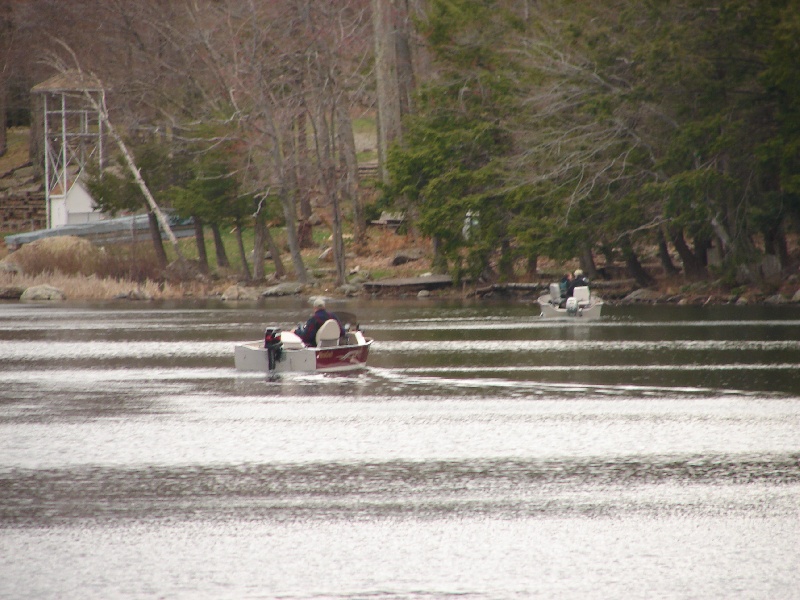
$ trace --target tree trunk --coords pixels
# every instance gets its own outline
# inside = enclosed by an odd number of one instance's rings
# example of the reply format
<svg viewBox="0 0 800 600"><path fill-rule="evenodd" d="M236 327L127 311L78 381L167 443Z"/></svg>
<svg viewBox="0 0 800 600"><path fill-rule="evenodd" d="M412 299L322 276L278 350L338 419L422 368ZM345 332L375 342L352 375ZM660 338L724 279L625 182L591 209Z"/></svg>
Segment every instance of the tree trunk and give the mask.
<svg viewBox="0 0 800 600"><path fill-rule="evenodd" d="M675 276L679 274L679 270L675 267L670 255L666 239L662 229L658 228L657 237L658 235L658 240L659 258L665 273L668 276Z"/></svg>
<svg viewBox="0 0 800 600"><path fill-rule="evenodd" d="M45 157L44 138L44 114L43 97L40 93L31 95L31 122L29 140L29 158L36 177L41 180L44 180Z"/></svg>
<svg viewBox="0 0 800 600"><path fill-rule="evenodd" d="M538 255L532 254L527 257L527 273L528 277L532 279L536 277L538 273Z"/></svg>
<svg viewBox="0 0 800 600"><path fill-rule="evenodd" d="M214 241L216 259L216 263L219 268L230 268L230 264L224 245L218 223L212 223L210 226Z"/></svg>
<svg viewBox="0 0 800 600"><path fill-rule="evenodd" d="M395 0L395 12L396 50L398 90L401 117L411 112L413 108L413 94L416 87L413 60L412 41L412 26L409 8L409 0Z"/></svg>
<svg viewBox="0 0 800 600"><path fill-rule="evenodd" d="M343 244L340 203L334 152L334 133L337 114L337 109L335 105L328 107L322 98L317 98L318 103L315 117L317 160L319 165L322 182L323 191L328 203L331 207L332 227L332 242L333 256L336 272L336 285L344 285L346 277L344 250Z"/></svg>
<svg viewBox="0 0 800 600"><path fill-rule="evenodd" d="M193 216L194 229L196 246L197 246L199 267L202 274L209 274L209 266L205 243L203 223L201 217Z"/></svg>
<svg viewBox="0 0 800 600"><path fill-rule="evenodd" d="M349 107L338 105L337 114L339 123L338 131L340 154L342 160L344 173L343 198L351 202L353 208L352 215L354 244L358 247L366 246L366 225L360 196L358 167L355 142L352 124L348 110Z"/></svg>
<svg viewBox="0 0 800 600"><path fill-rule="evenodd" d="M272 153L273 171L276 177L278 185L278 195L283 211L286 228L287 238L296 278L301 283L307 283L308 277L302 258L301 249L298 236L295 198L293 194L290 194L287 188L289 176L286 169L291 165L287 165L282 148L282 137L278 126L271 111L268 111L269 124L272 135Z"/></svg>
<svg viewBox="0 0 800 600"><path fill-rule="evenodd" d="M265 248L266 242L265 237L265 231L266 227L264 215L262 208L264 200L258 203L256 210L254 222L253 264L253 280L262 282L265 278L265 271L264 267L265 257Z"/></svg>
<svg viewBox="0 0 800 600"><path fill-rule="evenodd" d="M279 192L285 220L287 236L289 247L296 278L301 283L307 283L308 279L307 273L302 258L297 231L297 224L295 214L295 206L293 198L289 196L282 185Z"/></svg>
<svg viewBox="0 0 800 600"><path fill-rule="evenodd" d="M332 196L333 212L332 218L334 259L336 268L336 285L341 287L346 281L346 270L343 237L341 219L341 210L338 195L334 189Z"/></svg>
<svg viewBox="0 0 800 600"><path fill-rule="evenodd" d="M582 251L579 261L581 268L586 274L590 280L598 278L598 272L596 267L591 249L588 245L584 245Z"/></svg>
<svg viewBox="0 0 800 600"><path fill-rule="evenodd" d="M401 136L401 120L402 116L398 75L397 46L397 30L395 20L395 0L372 0L373 29L374 33L376 86L378 110L378 154L380 178L384 183L388 183L389 177L386 165L388 147Z"/></svg>
<svg viewBox="0 0 800 600"><path fill-rule="evenodd" d="M710 238L704 235L699 235L694 238L693 244L694 246L694 255L697 259L704 267L708 267L708 251L712 246L712 242ZM727 252L726 248L729 248L729 237L728 241L724 242L723 252Z"/></svg>
<svg viewBox="0 0 800 600"><path fill-rule="evenodd" d="M513 280L513 255L510 241L508 238L504 238L501 242L500 255L498 262L498 268L500 279L504 283Z"/></svg>
<svg viewBox="0 0 800 600"><path fill-rule="evenodd" d="M5 155L7 151L7 80L4 76L0 75L0 157Z"/></svg>
<svg viewBox="0 0 800 600"><path fill-rule="evenodd" d="M707 272L705 266L695 255L691 250L685 240L682 230L678 229L674 229L670 231L672 243L681 259L684 269L684 276L690 280L697 280L707 278Z"/></svg>
<svg viewBox="0 0 800 600"><path fill-rule="evenodd" d="M448 271L448 263L446 258L442 253L440 249L440 239L436 236L432 236L432 248L433 252L432 263L432 269L435 273L442 274L446 274Z"/></svg>
<svg viewBox="0 0 800 600"><path fill-rule="evenodd" d="M270 231L269 227L265 222L264 227L264 237L272 259L275 266L275 276L278 278L284 278L286 275L286 270L281 258L280 251Z"/></svg>
<svg viewBox="0 0 800 600"><path fill-rule="evenodd" d="M765 254L777 256L782 269L790 266L791 259L781 221L777 221L769 226L765 227L762 232L764 242Z"/></svg>
<svg viewBox="0 0 800 600"><path fill-rule="evenodd" d="M162 269L166 268L168 261L164 247L158 219L154 212L148 210L148 225L152 243L158 264Z"/></svg>
<svg viewBox="0 0 800 600"><path fill-rule="evenodd" d="M245 281L249 283L252 280L248 263L242 235L242 228L241 221L237 219L236 226L236 238L242 266L242 274Z"/></svg>
<svg viewBox="0 0 800 600"><path fill-rule="evenodd" d="M296 119L296 130L293 175L294 182L299 198L299 216L298 235L300 247L305 248L313 247L313 228L310 221L312 214L309 185L305 174L309 166L308 147L307 113L302 110Z"/></svg>
<svg viewBox="0 0 800 600"><path fill-rule="evenodd" d="M626 235L621 242L621 247L626 263L629 274L633 277L640 286L644 287L648 287L655 282L654 278L648 274L642 266L633 248L629 238Z"/></svg>

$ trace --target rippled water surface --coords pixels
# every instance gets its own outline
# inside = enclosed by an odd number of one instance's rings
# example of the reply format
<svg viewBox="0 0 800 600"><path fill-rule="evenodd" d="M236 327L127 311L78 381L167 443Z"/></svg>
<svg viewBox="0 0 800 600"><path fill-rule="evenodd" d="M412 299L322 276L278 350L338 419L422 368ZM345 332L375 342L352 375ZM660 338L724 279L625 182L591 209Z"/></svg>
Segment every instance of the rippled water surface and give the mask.
<svg viewBox="0 0 800 600"><path fill-rule="evenodd" d="M542 321L526 302L482 304L368 301L335 304L330 308L355 312L374 341L367 370L351 376L286 375L277 380L233 370L233 344L260 337L266 324L292 325L309 312L303 300L281 300L263 304L166 304L44 305L0 303L0 597L18 599L65 598L681 598L800 598L800 311L795 307L608 307L602 321L582 324Z"/></svg>

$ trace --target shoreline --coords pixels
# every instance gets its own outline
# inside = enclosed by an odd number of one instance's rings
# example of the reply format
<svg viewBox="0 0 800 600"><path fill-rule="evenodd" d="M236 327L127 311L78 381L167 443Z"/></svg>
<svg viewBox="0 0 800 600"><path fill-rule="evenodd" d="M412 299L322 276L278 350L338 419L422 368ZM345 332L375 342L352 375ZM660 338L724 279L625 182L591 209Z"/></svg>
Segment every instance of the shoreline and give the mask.
<svg viewBox="0 0 800 600"><path fill-rule="evenodd" d="M247 284L233 280L152 282L139 283L128 280L102 280L92 276L41 275L33 278L0 272L0 301L12 302L115 301L139 302L181 300L259 301L277 297L310 297L319 296L339 300L394 300L398 299L484 301L495 299L528 299L535 302L540 295L547 293L548 283L537 281L455 286L443 283L441 276L427 286L424 277L406 278L404 283L392 284L392 278L336 287L331 280L317 280L306 285L290 281ZM601 280L591 285L592 292L602 297L606 305L617 306L641 304L698 306L719 305L800 305L800 283L795 275L774 290L756 286L741 286L732 290L714 281L687 282L660 280L654 286L646 288L638 287L633 280ZM47 293L30 296L34 288Z"/></svg>

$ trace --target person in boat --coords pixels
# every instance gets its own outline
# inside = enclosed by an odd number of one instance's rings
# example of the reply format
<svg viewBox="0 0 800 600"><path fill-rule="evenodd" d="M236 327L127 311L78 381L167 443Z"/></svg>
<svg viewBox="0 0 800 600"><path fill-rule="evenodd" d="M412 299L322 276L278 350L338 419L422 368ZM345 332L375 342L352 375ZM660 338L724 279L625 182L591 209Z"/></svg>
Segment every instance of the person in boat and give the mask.
<svg viewBox="0 0 800 600"><path fill-rule="evenodd" d="M574 277L570 283L569 288L567 292L567 297L572 297L575 287L589 286L589 280L585 276L581 269L577 269L574 273Z"/></svg>
<svg viewBox="0 0 800 600"><path fill-rule="evenodd" d="M561 299L567 298L567 294L570 288L573 277L572 273L566 272L562 278L559 283L559 287Z"/></svg>
<svg viewBox="0 0 800 600"><path fill-rule="evenodd" d="M306 345L311 346L316 346L316 335L320 327L329 319L334 319L338 323L340 331L340 336L344 336L345 332L341 323L335 315L326 311L325 302L322 297L317 297L314 302L314 312L305 325L295 329L294 333L299 336Z"/></svg>

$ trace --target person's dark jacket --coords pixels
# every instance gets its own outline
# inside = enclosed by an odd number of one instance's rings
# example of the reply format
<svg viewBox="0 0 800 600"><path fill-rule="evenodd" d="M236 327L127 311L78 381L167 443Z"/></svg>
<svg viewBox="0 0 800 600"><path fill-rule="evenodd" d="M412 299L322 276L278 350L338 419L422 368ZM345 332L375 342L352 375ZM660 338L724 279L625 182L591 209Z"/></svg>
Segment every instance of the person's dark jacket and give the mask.
<svg viewBox="0 0 800 600"><path fill-rule="evenodd" d="M560 280L559 285L560 297L563 298L567 297L571 284L571 280L569 276L566 275Z"/></svg>
<svg viewBox="0 0 800 600"><path fill-rule="evenodd" d="M303 341L307 345L312 346L316 346L316 335L321 326L329 319L333 319L337 321L340 331L340 336L345 336L345 331L341 324L335 316L324 309L320 308L311 316L303 327L299 327L294 331Z"/></svg>

